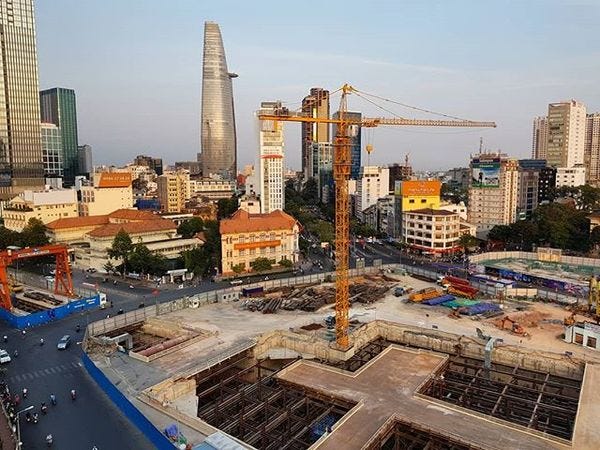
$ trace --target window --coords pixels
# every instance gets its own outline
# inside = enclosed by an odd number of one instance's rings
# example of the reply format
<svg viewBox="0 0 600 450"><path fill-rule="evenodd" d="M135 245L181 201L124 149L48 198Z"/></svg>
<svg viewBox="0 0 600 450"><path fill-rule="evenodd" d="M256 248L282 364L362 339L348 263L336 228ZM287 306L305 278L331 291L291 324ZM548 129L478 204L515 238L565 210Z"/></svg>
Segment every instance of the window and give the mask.
<svg viewBox="0 0 600 450"><path fill-rule="evenodd" d="M421 203L423 204L427 202L427 200L425 199L421 199Z"/></svg>
<svg viewBox="0 0 600 450"><path fill-rule="evenodd" d="M583 345L583 334L577 333L575 333L575 343Z"/></svg>
<svg viewBox="0 0 600 450"><path fill-rule="evenodd" d="M410 199L409 202L409 204L414 204L415 202L415 200L414 199Z"/></svg>
<svg viewBox="0 0 600 450"><path fill-rule="evenodd" d="M592 348L596 348L597 344L597 339L594 337L588 336L587 341L587 346Z"/></svg>

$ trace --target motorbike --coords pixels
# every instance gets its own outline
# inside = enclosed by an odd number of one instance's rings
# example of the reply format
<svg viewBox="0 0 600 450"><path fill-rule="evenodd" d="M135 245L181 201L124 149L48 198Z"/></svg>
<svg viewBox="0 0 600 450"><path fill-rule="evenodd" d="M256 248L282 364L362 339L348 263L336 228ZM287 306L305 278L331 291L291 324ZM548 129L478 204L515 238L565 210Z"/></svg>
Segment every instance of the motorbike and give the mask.
<svg viewBox="0 0 600 450"><path fill-rule="evenodd" d="M44 340L42 337L40 340L40 346L43 346L44 344Z"/></svg>
<svg viewBox="0 0 600 450"><path fill-rule="evenodd" d="M70 392L72 400L73 401L75 401L76 397L76 392L75 390L71 390L71 394Z"/></svg>
<svg viewBox="0 0 600 450"><path fill-rule="evenodd" d="M42 404L40 409L43 415L47 414L47 407L44 402L43 404L42 402Z"/></svg>
<svg viewBox="0 0 600 450"><path fill-rule="evenodd" d="M50 396L50 400L52 405L55 406L56 406L57 403L56 398L54 394L53 394L51 395Z"/></svg>
<svg viewBox="0 0 600 450"><path fill-rule="evenodd" d="M76 328L76 332L79 333L81 329L80 325L77 325Z"/></svg>
<svg viewBox="0 0 600 450"><path fill-rule="evenodd" d="M18 357L18 350L15 350L14 352L14 356L15 358Z"/></svg>
<svg viewBox="0 0 600 450"><path fill-rule="evenodd" d="M37 412L32 415L32 420L34 424L37 424L39 420L39 416Z"/></svg>
<svg viewBox="0 0 600 450"><path fill-rule="evenodd" d="M28 395L28 391L27 388L23 388L22 393L24 399L26 399Z"/></svg>
<svg viewBox="0 0 600 450"><path fill-rule="evenodd" d="M53 437L50 433L46 438L46 442L49 448L52 445L53 441Z"/></svg>
<svg viewBox="0 0 600 450"><path fill-rule="evenodd" d="M30 421L31 423L32 417L30 412L26 412L25 416L26 420L29 424Z"/></svg>

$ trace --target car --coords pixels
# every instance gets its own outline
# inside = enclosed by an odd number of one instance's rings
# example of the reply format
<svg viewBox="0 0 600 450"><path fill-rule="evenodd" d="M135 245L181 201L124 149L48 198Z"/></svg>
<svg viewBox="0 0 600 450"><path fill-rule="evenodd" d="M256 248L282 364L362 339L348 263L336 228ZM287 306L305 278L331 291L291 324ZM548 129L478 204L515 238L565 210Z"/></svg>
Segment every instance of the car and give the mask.
<svg viewBox="0 0 600 450"><path fill-rule="evenodd" d="M232 285L238 285L243 283L243 280L239 279L233 279L235 280L231 280L230 283Z"/></svg>
<svg viewBox="0 0 600 450"><path fill-rule="evenodd" d="M94 273L98 271L94 268L89 268L85 270L89 273Z"/></svg>
<svg viewBox="0 0 600 450"><path fill-rule="evenodd" d="M71 342L71 337L68 335L64 335L60 340L57 345L58 350L66 350L70 344Z"/></svg>
<svg viewBox="0 0 600 450"><path fill-rule="evenodd" d="M7 351L5 350L0 350L0 364L11 362L11 358Z"/></svg>

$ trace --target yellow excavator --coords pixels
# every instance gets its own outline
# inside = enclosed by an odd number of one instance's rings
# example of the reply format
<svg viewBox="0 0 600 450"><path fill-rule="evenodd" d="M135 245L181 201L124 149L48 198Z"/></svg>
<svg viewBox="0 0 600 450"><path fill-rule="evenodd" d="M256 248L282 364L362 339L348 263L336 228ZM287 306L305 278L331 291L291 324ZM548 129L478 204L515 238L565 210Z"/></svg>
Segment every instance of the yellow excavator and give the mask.
<svg viewBox="0 0 600 450"><path fill-rule="evenodd" d="M23 292L24 288L22 284L18 282L14 276L13 275L9 275L9 287L11 291L11 293L18 293Z"/></svg>

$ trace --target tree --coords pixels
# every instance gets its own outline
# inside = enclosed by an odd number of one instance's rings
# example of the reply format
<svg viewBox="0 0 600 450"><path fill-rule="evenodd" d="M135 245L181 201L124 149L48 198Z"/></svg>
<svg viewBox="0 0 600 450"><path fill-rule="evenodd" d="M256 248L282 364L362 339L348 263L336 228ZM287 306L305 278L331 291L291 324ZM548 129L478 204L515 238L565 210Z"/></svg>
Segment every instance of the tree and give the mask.
<svg viewBox="0 0 600 450"><path fill-rule="evenodd" d="M236 274L238 275L245 271L245 265L244 263L240 263L233 266L232 267L232 271Z"/></svg>
<svg viewBox="0 0 600 450"><path fill-rule="evenodd" d="M293 263L291 260L282 258L278 263L281 267L289 268L293 267Z"/></svg>
<svg viewBox="0 0 600 450"><path fill-rule="evenodd" d="M116 269L113 263L109 260L103 265L103 269L104 269L106 273L111 274L115 272L116 270Z"/></svg>
<svg viewBox="0 0 600 450"><path fill-rule="evenodd" d="M306 181L301 195L304 202L315 205L317 204L320 197L319 194L317 181L313 176Z"/></svg>
<svg viewBox="0 0 600 450"><path fill-rule="evenodd" d="M260 272L264 271L269 270L272 268L273 261L267 258L263 257L259 257L250 263L250 265L255 271Z"/></svg>
<svg viewBox="0 0 600 450"><path fill-rule="evenodd" d="M228 199L222 199L218 200L217 205L218 210L217 212L217 216L219 220L229 217L235 212L237 211L239 206L237 197L234 196Z"/></svg>
<svg viewBox="0 0 600 450"><path fill-rule="evenodd" d="M488 240L496 241L500 241L506 243L510 241L512 231L509 225L496 225L489 231L488 236Z"/></svg>
<svg viewBox="0 0 600 450"><path fill-rule="evenodd" d="M116 235L113 240L112 245L108 250L108 254L109 258L118 260L119 258L123 261L121 274L124 275L127 269L128 263L128 259L134 247L131 238L128 233L121 229Z"/></svg>
<svg viewBox="0 0 600 450"><path fill-rule="evenodd" d="M133 271L139 273L157 275L163 275L166 265L164 257L160 254L156 254L149 250L147 246L141 243L137 243L134 247L132 252L130 253L128 262Z"/></svg>
<svg viewBox="0 0 600 450"><path fill-rule="evenodd" d="M590 246L597 250L600 245L600 227L596 226L591 231L589 240L590 242Z"/></svg>
<svg viewBox="0 0 600 450"><path fill-rule="evenodd" d="M221 237L219 231L219 226L217 221L205 221L203 231L206 238L205 244L200 247L190 250L182 252L181 256L185 268L192 272L198 276L205 276L211 274L214 267L219 267L221 260Z"/></svg>
<svg viewBox="0 0 600 450"><path fill-rule="evenodd" d="M459 244L465 251L466 252L470 249L478 246L478 239L471 235L467 233L464 234L459 237Z"/></svg>
<svg viewBox="0 0 600 450"><path fill-rule="evenodd" d="M5 228L3 225L0 229L0 249L5 249L9 246L14 245L20 245L21 239L20 235L18 232Z"/></svg>
<svg viewBox="0 0 600 450"><path fill-rule="evenodd" d="M43 222L36 218L30 218L28 223L20 234L20 241L19 245L22 247L31 247L45 245L49 243L49 240L46 234L47 229Z"/></svg>
<svg viewBox="0 0 600 450"><path fill-rule="evenodd" d="M203 230L204 224L200 217L192 217L191 219L184 221L179 225L177 229L177 233L181 235L185 238L190 238L199 232Z"/></svg>

